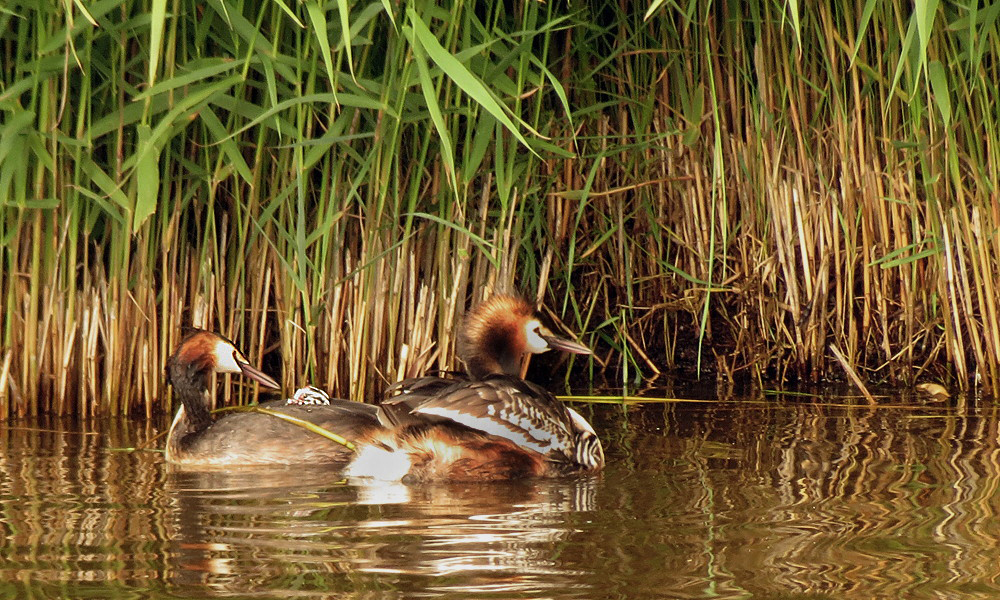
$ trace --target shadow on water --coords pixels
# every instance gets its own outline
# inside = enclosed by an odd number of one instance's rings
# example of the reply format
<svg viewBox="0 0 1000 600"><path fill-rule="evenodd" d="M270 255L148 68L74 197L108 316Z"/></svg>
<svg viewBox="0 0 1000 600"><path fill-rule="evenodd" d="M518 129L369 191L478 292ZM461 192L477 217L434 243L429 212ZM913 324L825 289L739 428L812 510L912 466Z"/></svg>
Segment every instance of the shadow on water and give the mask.
<svg viewBox="0 0 1000 600"><path fill-rule="evenodd" d="M157 452L115 452L153 436L157 429L134 421L78 424L39 421L0 425L0 598L94 597L99 598L411 598L748 598L990 597L1000 592L1000 493L1000 448L995 407L884 405L873 408L834 401L822 403L731 402L716 404L591 405L581 409L594 423L608 450L609 466L601 476L569 480L457 485L351 485L324 471L305 468L197 473L171 472Z"/></svg>

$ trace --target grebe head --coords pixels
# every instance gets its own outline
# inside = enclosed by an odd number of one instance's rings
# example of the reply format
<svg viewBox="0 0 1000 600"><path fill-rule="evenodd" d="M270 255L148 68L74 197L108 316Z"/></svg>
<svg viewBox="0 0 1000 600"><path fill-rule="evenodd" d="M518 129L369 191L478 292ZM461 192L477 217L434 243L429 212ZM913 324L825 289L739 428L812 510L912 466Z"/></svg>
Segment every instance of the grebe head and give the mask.
<svg viewBox="0 0 1000 600"><path fill-rule="evenodd" d="M185 338L167 362L168 381L177 388L187 388L196 387L199 395L207 388L207 377L210 372L223 373L240 373L268 388L280 390L280 384L266 374L251 365L242 352L237 349L232 342L217 334L201 330L197 330Z"/></svg>
<svg viewBox="0 0 1000 600"><path fill-rule="evenodd" d="M504 295L493 297L477 306L467 316L458 338L458 354L465 362L470 375L477 380L491 374L520 375L522 359L527 354L536 354L555 349L577 354L591 354L591 349L578 343L555 335L541 323L532 305L522 298Z"/></svg>

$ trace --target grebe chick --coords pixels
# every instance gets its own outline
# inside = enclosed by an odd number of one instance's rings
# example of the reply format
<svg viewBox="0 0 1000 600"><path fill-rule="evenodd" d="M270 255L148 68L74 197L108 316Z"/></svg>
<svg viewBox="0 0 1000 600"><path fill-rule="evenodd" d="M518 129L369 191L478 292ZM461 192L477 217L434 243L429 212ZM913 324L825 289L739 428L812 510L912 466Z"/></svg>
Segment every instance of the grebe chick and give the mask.
<svg viewBox="0 0 1000 600"><path fill-rule="evenodd" d="M233 412L213 417L209 408L208 382L210 373L240 373L270 389L281 388L275 380L253 366L231 341L209 331L196 331L184 339L167 362L168 379L182 404L171 425L166 442L166 462L197 468L242 465L274 465L304 463L345 465L353 454L347 447L298 425L272 415L256 412ZM349 440L357 439L380 427L377 406L326 397L323 402L290 402L282 400L261 403L259 407L334 431Z"/></svg>
<svg viewBox="0 0 1000 600"><path fill-rule="evenodd" d="M402 478L407 481L435 479L462 480L492 480L539 476L555 476L601 470L604 464L603 448L594 430L580 414L562 404L548 391L519 377L522 361L527 354L557 349L580 354L590 354L589 348L557 336L542 325L532 306L523 299L509 296L496 296L476 307L465 319L459 338L459 351L471 377L425 377L403 381L389 389L391 396L382 403L380 419L395 426L390 430L374 430L346 471L348 475L378 478Z"/></svg>

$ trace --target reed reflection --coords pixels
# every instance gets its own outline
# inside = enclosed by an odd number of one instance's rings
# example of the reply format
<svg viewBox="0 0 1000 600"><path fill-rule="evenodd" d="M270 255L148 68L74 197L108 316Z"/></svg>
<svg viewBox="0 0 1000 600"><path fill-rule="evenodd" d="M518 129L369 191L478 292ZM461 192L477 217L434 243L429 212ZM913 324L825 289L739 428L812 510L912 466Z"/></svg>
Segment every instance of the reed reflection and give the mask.
<svg viewBox="0 0 1000 600"><path fill-rule="evenodd" d="M0 556L0 582L16 582L14 597L29 597L48 586L55 586L62 595L83 589L142 586L161 580L166 542L155 535L163 523L164 507L159 501L163 485L159 457L153 454L116 452L136 439L152 435L153 428L122 422L109 424L98 430L93 423L54 419L0 423Z"/></svg>
<svg viewBox="0 0 1000 600"><path fill-rule="evenodd" d="M201 473L171 473L157 452L119 452L156 432L130 423L12 423L0 427L0 591L12 597L229 597L398 598L444 594L460 597L534 597L723 598L822 593L838 597L933 598L1000 594L1000 429L996 407L882 405L874 408L807 404L725 403L592 408L587 414L609 449L608 469L598 478L467 485L367 486L335 479L326 469L255 470Z"/></svg>
<svg viewBox="0 0 1000 600"><path fill-rule="evenodd" d="M754 405L683 405L629 409L629 423L612 461L628 469L611 472L600 496L602 528L610 528L601 544L619 544L630 562L618 571L648 569L652 577L634 597L666 592L676 597L698 596L706 584L723 597L782 592L811 593L820 591L868 597L902 593L907 597L935 597L958 590L1000 592L1000 577L998 469L998 431L995 408L918 407L910 405L858 407L761 403ZM618 524L626 515L645 515L648 534ZM648 476L648 486L631 488L625 478Z"/></svg>

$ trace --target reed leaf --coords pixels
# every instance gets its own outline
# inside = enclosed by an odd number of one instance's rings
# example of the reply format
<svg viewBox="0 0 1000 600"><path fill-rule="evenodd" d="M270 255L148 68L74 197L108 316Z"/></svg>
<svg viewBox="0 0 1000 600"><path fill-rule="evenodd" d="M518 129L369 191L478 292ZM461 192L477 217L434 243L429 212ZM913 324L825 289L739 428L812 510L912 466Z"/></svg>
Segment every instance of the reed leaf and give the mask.
<svg viewBox="0 0 1000 600"><path fill-rule="evenodd" d="M857 375L858 381L909 384L928 377L995 396L1000 392L1000 319L996 304L1000 220L993 195L1000 171L997 102L998 7L935 1L831 4L710 2L582 5L531 2L459 5L322 2L252 4L218 0L190 6L154 0L36 3L13 0L0 8L0 418L42 412L87 415L167 412L171 401L159 374L184 325L197 325L226 333L288 385L311 383L355 400L371 400L400 377L455 367L455 329L468 306L495 291L520 291L554 309L550 317L596 341L597 355L586 372L606 371L625 386L659 371L768 383ZM250 392L223 385L222 400L252 401Z"/></svg>

